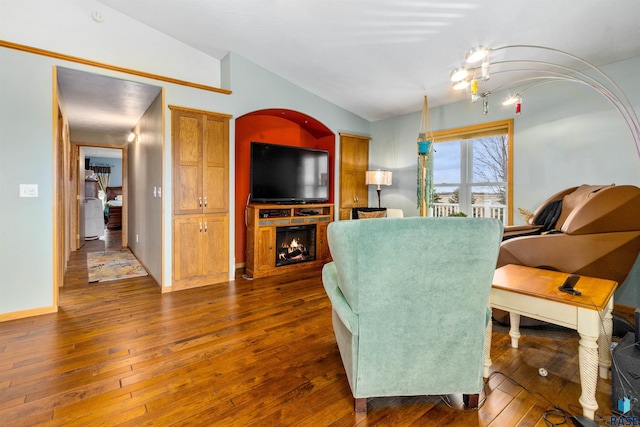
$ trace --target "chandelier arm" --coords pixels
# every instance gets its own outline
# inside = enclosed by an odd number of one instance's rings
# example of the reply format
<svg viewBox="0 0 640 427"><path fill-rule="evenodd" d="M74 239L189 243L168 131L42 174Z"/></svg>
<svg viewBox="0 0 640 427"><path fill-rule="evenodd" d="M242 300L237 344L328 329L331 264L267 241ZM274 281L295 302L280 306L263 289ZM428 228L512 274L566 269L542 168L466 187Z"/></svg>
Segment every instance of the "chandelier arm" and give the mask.
<svg viewBox="0 0 640 427"><path fill-rule="evenodd" d="M558 68L580 76L587 80L597 83L599 86L606 87L604 84L595 78L576 69L559 64L550 63L545 61L529 60L510 60L508 61L500 61L492 63L491 65L501 65L526 64L541 65L554 68ZM547 72L560 75L566 75L553 70L529 68L522 68L524 69L506 70L492 72L492 74L498 74L506 72L526 71L531 72ZM474 71L480 68L478 67L471 69Z"/></svg>
<svg viewBox="0 0 640 427"><path fill-rule="evenodd" d="M577 83L585 85L591 88L604 97L617 111L622 117L630 131L635 143L637 152L640 158L640 129L634 117L620 100L611 90L604 86L579 79L573 76L565 75L557 72L555 76L547 76L531 77L525 78L511 82L508 85L512 85L534 80L546 80L530 86L518 92L519 95L531 88L554 82L565 81ZM491 91L483 93L483 96L487 96L493 92L505 87L506 84L495 88ZM520 71L533 71L531 70L523 69Z"/></svg>
<svg viewBox="0 0 640 427"><path fill-rule="evenodd" d="M491 52L513 48L526 48L544 50L557 53L563 55L579 62L587 66L596 72L606 80L610 84L613 86L624 101L630 108L635 123L638 123L638 117L633 107L633 105L622 90L609 76L596 66L590 62L577 56L561 50L549 47L534 45L507 45L488 50Z"/></svg>

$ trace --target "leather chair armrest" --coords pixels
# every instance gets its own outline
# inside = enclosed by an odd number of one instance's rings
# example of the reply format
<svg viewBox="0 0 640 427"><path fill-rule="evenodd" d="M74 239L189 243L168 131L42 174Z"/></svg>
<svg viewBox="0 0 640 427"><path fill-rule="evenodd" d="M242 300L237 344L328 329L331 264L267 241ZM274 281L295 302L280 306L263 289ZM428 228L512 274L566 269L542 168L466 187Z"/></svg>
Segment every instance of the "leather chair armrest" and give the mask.
<svg viewBox="0 0 640 427"><path fill-rule="evenodd" d="M504 227L503 240L511 239L511 238L533 234L540 234L539 232L543 227L540 225L521 225L519 226L508 226Z"/></svg>

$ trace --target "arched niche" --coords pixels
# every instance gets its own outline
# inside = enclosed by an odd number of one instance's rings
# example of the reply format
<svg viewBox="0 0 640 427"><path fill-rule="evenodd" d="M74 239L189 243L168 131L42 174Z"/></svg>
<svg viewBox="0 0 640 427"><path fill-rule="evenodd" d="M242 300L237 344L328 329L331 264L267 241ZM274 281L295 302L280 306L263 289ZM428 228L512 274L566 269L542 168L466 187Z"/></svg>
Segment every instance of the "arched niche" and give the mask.
<svg viewBox="0 0 640 427"><path fill-rule="evenodd" d="M245 207L248 200L250 184L250 147L252 141L327 150L329 154L329 174L330 178L329 193L329 202L334 204L334 188L335 134L321 122L301 112L285 109L266 109L249 113L237 118L235 122L235 257L236 263L244 263L246 258L246 240Z"/></svg>

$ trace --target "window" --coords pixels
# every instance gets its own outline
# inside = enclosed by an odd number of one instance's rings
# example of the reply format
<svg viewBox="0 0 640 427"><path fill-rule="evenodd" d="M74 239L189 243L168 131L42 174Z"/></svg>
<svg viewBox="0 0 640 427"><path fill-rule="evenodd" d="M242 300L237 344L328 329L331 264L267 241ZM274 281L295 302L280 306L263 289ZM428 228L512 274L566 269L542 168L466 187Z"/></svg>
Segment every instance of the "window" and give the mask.
<svg viewBox="0 0 640 427"><path fill-rule="evenodd" d="M513 205L512 190L513 119L468 127L434 132L434 170L433 174L434 192L434 216L448 216L460 212L472 217L494 217L500 219L505 225L512 224Z"/></svg>

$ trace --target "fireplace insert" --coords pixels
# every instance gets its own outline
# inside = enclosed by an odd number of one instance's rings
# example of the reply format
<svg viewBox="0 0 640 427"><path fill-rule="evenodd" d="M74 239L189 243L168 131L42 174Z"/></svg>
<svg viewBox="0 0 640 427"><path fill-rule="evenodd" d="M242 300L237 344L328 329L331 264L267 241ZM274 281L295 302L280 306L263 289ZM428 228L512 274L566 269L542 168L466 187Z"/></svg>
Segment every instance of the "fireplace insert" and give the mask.
<svg viewBox="0 0 640 427"><path fill-rule="evenodd" d="M316 225L302 225L298 226L276 227L276 258L275 263L276 267L315 260L315 247Z"/></svg>

